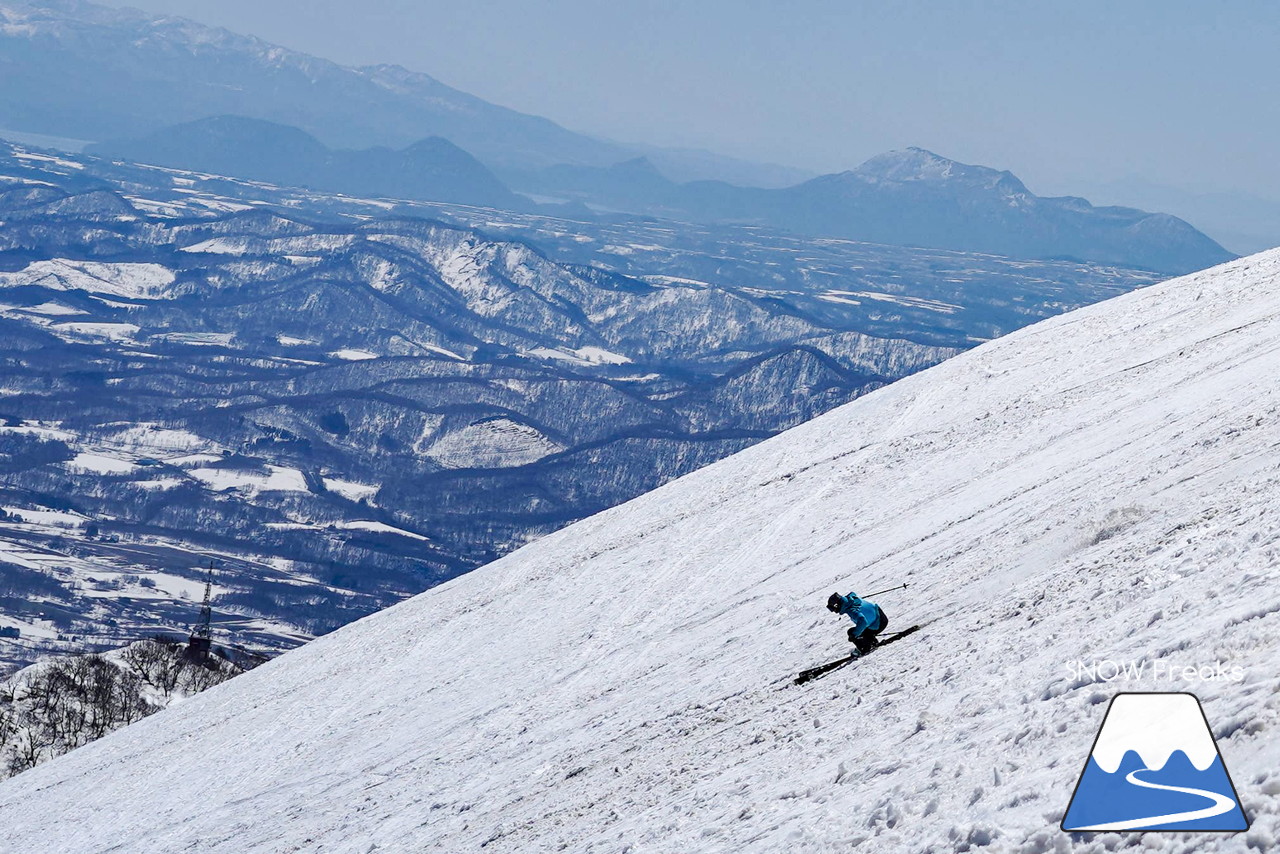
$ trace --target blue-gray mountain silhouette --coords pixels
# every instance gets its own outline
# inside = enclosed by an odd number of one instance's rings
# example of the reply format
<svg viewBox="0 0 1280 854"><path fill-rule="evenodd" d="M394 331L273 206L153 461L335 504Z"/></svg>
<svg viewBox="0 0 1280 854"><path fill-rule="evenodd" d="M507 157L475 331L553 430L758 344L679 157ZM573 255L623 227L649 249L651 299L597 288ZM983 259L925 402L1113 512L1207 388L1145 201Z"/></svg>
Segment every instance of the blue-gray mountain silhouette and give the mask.
<svg viewBox="0 0 1280 854"><path fill-rule="evenodd" d="M208 118L164 128L139 138L119 140L90 146L88 152L97 155L290 185L355 194L463 203L519 210L531 207L528 200L511 192L493 173L471 155L441 137L429 137L401 150L379 147L360 150L331 150L303 130L269 121L231 115Z"/></svg>
<svg viewBox="0 0 1280 854"><path fill-rule="evenodd" d="M1123 207L1096 207L1080 197L1037 197L1011 172L960 163L917 147L875 156L853 170L824 176L784 189L745 188L711 180L678 184L663 177L649 162L633 160L607 168L560 166L544 170L532 179L538 191L636 211L716 223L754 223L783 228L803 234L899 245L983 252L1014 257L1061 258L1126 265L1168 273L1189 272L1231 259L1234 255L1178 217Z"/></svg>
<svg viewBox="0 0 1280 854"><path fill-rule="evenodd" d="M136 137L167 126L219 115L242 115L299 127L334 148L403 147L430 136L445 137L498 171L536 169L559 163L607 164L635 156L644 148L601 140L565 129L551 120L506 108L453 88L428 75L389 64L347 67L258 39L177 17L71 0L0 0L0 19L13 25L0 28L0 125L8 129L94 141ZM812 173L696 151L645 149L673 174L782 186Z"/></svg>
<svg viewBox="0 0 1280 854"><path fill-rule="evenodd" d="M956 163L918 149L881 155L856 169L780 189L764 189L706 180L680 184L667 178L714 177L784 187L780 170L700 153L645 148L656 170L634 159L641 149L575 134L546 119L493 105L420 73L389 65L350 68L196 22L70 0L0 0L0 16L14 25L0 29L0 115L11 129L98 141L139 137L172 125L232 114L298 127L333 149L399 148L429 137L442 137L474 156L516 190L543 192L638 213L676 216L706 223L761 223L809 235L1000 254L1020 258L1069 258L1180 274L1232 258L1223 248L1178 218L1123 208L1095 208L1081 198L1038 198L1007 172ZM413 157L400 150L343 172L345 191L375 195L409 182L383 179L412 172ZM282 150L304 152L309 146L295 136ZM476 196L451 195L447 199L476 203ZM265 153L258 167L284 156Z"/></svg>

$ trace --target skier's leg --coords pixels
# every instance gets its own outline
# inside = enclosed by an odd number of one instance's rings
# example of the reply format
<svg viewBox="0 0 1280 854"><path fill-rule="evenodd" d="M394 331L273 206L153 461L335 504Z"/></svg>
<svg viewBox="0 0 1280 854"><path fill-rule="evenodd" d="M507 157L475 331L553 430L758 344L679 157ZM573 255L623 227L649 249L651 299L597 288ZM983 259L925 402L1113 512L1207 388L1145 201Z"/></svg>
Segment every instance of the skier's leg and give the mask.
<svg viewBox="0 0 1280 854"><path fill-rule="evenodd" d="M866 654L874 648L875 644L874 633L865 630L860 634L856 634L856 628L849 628L848 637L860 654Z"/></svg>
<svg viewBox="0 0 1280 854"><path fill-rule="evenodd" d="M867 652L874 648L879 643L878 636L888 625L888 617L879 605L876 606L878 619L873 628L869 627L862 632L858 640L860 652Z"/></svg>

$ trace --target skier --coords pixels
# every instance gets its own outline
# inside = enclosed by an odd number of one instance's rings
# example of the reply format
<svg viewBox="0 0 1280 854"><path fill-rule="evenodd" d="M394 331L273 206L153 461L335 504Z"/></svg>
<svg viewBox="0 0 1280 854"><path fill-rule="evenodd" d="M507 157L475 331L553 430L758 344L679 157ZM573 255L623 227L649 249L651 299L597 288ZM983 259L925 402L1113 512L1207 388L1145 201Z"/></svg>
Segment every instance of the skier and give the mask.
<svg viewBox="0 0 1280 854"><path fill-rule="evenodd" d="M848 638L856 647L858 654L864 655L870 652L877 644L877 635L887 627L888 619L881 607L875 603L860 598L853 592L846 595L832 593L827 602L827 608L834 613L848 615L854 624L848 631Z"/></svg>

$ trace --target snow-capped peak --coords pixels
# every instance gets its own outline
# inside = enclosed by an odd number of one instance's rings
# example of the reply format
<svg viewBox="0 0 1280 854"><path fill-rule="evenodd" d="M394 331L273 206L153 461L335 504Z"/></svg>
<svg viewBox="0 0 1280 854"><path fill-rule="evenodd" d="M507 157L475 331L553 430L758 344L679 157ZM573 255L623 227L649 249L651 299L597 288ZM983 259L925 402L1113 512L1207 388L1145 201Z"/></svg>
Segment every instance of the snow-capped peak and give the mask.
<svg viewBox="0 0 1280 854"><path fill-rule="evenodd" d="M339 68L336 64L219 27L210 26L179 16L153 14L129 7L115 8L77 0L42 0L35 2L20 0L0 0L0 21L6 21L3 32L8 35L32 37L42 34L62 35L68 32L87 31L105 27L132 41L178 46L192 53L219 51L246 56L265 66L294 68L314 80L323 74Z"/></svg>
<svg viewBox="0 0 1280 854"><path fill-rule="evenodd" d="M865 182L875 184L936 183L962 183L988 189L996 188L1006 195L1028 195L1029 191L1012 173L983 166L966 164L944 157L919 147L910 147L903 150L890 151L871 158L847 174Z"/></svg>
<svg viewBox="0 0 1280 854"><path fill-rule="evenodd" d="M951 177L955 168L961 164L919 147L909 147L902 150L889 151L870 158L854 170L854 174L869 180L900 181L944 180Z"/></svg>

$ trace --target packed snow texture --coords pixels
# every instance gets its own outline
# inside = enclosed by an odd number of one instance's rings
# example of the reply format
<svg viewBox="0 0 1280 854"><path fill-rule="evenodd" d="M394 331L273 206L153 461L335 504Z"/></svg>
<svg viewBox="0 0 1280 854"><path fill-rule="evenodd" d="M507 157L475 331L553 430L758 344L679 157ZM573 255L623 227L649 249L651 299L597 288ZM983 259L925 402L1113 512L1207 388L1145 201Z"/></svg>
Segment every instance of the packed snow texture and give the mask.
<svg viewBox="0 0 1280 854"><path fill-rule="evenodd" d="M1280 569L1280 252L1273 252L1114 299L1024 329L892 385L646 495L543 538L490 565L319 639L227 684L0 785L0 822L12 851L374 852L679 851L941 851L1268 850L1278 843L1280 796ZM1067 836L1058 827L1111 697L1120 690L1194 690L1200 697L1253 828L1236 835L1115 833ZM845 654L845 625L822 606L832 590L866 592L905 581L911 588L882 598L894 630L920 622L924 630L803 688L790 683L797 670ZM1243 680L1174 681L1161 677L1104 683L1072 667L1094 658L1242 668Z"/></svg>

